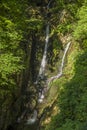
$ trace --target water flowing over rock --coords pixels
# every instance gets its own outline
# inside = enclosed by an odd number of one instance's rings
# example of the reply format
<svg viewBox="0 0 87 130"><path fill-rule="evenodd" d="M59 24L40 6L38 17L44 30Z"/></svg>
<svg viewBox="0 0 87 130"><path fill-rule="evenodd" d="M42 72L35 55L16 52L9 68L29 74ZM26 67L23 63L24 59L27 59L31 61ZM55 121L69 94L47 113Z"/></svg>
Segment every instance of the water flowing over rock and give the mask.
<svg viewBox="0 0 87 130"><path fill-rule="evenodd" d="M60 66L59 73L55 76L52 77L47 80L48 85L51 81L52 81L61 77L63 73L63 70L65 58L68 50L70 46L71 42L70 42L66 45L62 59L61 65Z"/></svg>
<svg viewBox="0 0 87 130"><path fill-rule="evenodd" d="M30 118L28 119L26 124L28 125L31 124L35 123L37 119L37 110L34 110L32 117L28 117Z"/></svg>
<svg viewBox="0 0 87 130"><path fill-rule="evenodd" d="M42 59L40 68L39 73L39 78L41 75L45 75L44 74L46 63L47 51L47 50L49 39L49 24L47 24L46 31L46 37L45 42L46 40L44 51L43 58Z"/></svg>
<svg viewBox="0 0 87 130"><path fill-rule="evenodd" d="M44 74L46 63L47 51L49 39L49 24L47 24L46 29L46 35L45 44L44 51L42 59L40 68L37 81L36 82L37 86L38 84L41 79L42 81L44 77ZM29 125L35 123L37 119L37 114L38 116L37 110L34 110L32 117L29 117L29 119L27 119L27 123L25 124ZM38 103L42 103L44 98L44 93L43 88L40 88L38 91Z"/></svg>
<svg viewBox="0 0 87 130"><path fill-rule="evenodd" d="M44 98L44 90L45 89L41 88L41 84L40 83L42 79L43 81L44 77L45 69L47 61L46 59L47 57L47 51L49 40L49 22L47 22L46 29L46 33L45 44L44 51L41 63L38 76L37 75L37 79L35 83L37 85L38 91L38 103L42 103ZM37 119L37 114L38 116L37 110L34 110L32 117L29 117L29 119L27 119L27 123L25 124L29 125L35 123ZM24 111L21 116L21 118L20 116L17 120L18 123L20 123L24 116L26 112ZM51 1L50 0L47 6L47 10L48 9ZM40 84L40 89L39 87Z"/></svg>
<svg viewBox="0 0 87 130"><path fill-rule="evenodd" d="M36 82L35 82L37 89L38 99L37 97L38 102L37 106L39 103L43 103L43 102L45 95L46 91L47 93L49 83L54 80L61 77L63 72L64 63L67 52L71 43L71 42L68 43L65 48L61 63L60 67L59 72L57 75L52 77L47 80L46 78L45 80L45 70L47 62L47 52L49 40L49 27L50 29L49 24L49 22L47 22L46 29L46 33L45 44L43 56L42 58L40 67ZM33 124L37 121L38 117L38 112L36 108L34 108L33 112L30 114L29 115L26 120L26 124L29 125ZM23 119L27 112L26 113L26 109L18 119L17 122L20 123ZM47 6L47 9L49 9L50 4L52 0L50 0ZM46 88L45 88L43 83L41 82L45 82L46 86L47 84Z"/></svg>
<svg viewBox="0 0 87 130"><path fill-rule="evenodd" d="M47 51L49 40L49 22L46 27L46 35L45 44L43 56L41 63L41 64L38 76L37 83L40 81L41 83L41 80L44 80L45 73L45 69L47 61ZM43 87L39 89L42 91L39 91L39 95L38 100L39 103L42 103L44 98L44 91ZM38 82L38 80L39 80L39 81Z"/></svg>
<svg viewBox="0 0 87 130"><path fill-rule="evenodd" d="M64 63L67 52L70 46L71 42L69 42L66 46L64 52L61 63L60 67L59 72L57 75L52 77L47 80L47 86L48 88L49 83L54 80L60 78L62 76L63 72ZM46 28L47 33L46 38L46 42L44 50L43 58L42 59L41 66L39 74L39 76L43 76L42 77L45 75L42 75L45 70L46 62L47 48L48 43L49 39L49 25L47 25L47 30ZM31 113L28 119L27 117L27 121L26 124L29 125L33 124L37 121L38 113L36 109L35 108L32 114ZM45 95L45 91L43 91L47 88L39 88L38 93L38 103L43 103L43 102ZM22 114L20 118L18 118L17 122L20 123L26 113L26 109ZM42 79L43 81L43 78Z"/></svg>

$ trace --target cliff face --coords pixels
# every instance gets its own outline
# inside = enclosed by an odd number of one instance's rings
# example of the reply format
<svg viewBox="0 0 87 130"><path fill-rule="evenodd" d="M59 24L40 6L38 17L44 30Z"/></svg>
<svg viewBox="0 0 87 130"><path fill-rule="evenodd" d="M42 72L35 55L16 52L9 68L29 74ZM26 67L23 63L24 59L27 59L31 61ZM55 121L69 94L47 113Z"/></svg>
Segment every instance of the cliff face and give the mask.
<svg viewBox="0 0 87 130"><path fill-rule="evenodd" d="M21 3L20 4L20 0L16 1L17 0L11 1L5 2L1 1L0 10L1 10L0 17L0 29L1 27L0 36L1 41L0 50L0 77L1 75L0 84L0 101L1 105L0 114L0 129L4 130L15 129L20 130L35 129L48 130L62 130L69 127L69 130L71 129L73 130L72 126L77 127L84 129L87 118L86 113L86 90L87 62L86 58L87 54L87 32L87 9L85 0L81 1L76 1L70 0L64 1L58 0L60 1L45 0L42 2L41 0L35 1L36 0L30 1L26 0ZM46 28L49 24L49 41L46 54L46 62L44 78L39 80L36 86L36 80L37 82L40 67L44 52L44 49L46 41ZM66 46L70 41L71 43L70 47L65 57L64 62L63 71L61 77L52 81L49 85L46 83L47 79L51 79L51 77L56 76L60 70L60 66L63 58L64 50ZM33 110L37 108L38 114L37 120L34 126L29 126L25 125L27 119L32 117ZM44 91L38 92L42 89L44 85L46 90L45 97L43 103L38 105L38 96L44 96L40 94ZM20 124L18 121L20 118ZM80 123L84 121L84 124ZM53 119L51 123L51 118ZM67 125L69 121L69 126Z"/></svg>

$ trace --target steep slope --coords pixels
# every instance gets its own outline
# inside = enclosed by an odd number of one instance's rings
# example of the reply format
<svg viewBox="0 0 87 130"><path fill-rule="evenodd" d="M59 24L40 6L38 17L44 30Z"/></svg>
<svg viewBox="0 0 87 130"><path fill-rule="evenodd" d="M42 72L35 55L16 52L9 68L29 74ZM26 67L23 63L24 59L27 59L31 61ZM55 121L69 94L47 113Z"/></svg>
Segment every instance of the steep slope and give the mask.
<svg viewBox="0 0 87 130"><path fill-rule="evenodd" d="M73 43L67 57L66 62L66 67L64 68L63 77L62 77L54 82L52 85L52 86L54 86L54 90L57 85L58 89L58 99L57 97L56 103L58 108L58 112L56 115L56 116L51 115L52 120L50 124L48 126L47 124L46 130L81 130L79 129L84 130L87 128L87 110L86 112L87 105L87 101L86 103L87 97L87 79L86 81L87 75L87 58L86 60L87 55L87 51L82 50L79 45L78 43L74 42ZM50 115L52 112L51 110L51 112Z"/></svg>

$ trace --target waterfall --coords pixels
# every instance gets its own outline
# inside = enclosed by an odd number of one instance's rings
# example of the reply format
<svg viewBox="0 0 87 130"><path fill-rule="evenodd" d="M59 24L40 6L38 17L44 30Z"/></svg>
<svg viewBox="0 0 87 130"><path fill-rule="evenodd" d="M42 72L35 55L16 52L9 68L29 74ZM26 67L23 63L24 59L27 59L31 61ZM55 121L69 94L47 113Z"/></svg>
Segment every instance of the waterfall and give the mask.
<svg viewBox="0 0 87 130"><path fill-rule="evenodd" d="M52 77L47 80L48 84L52 81L56 79L61 77L62 76L64 64L65 58L66 55L68 50L71 43L70 41L66 46L64 52L62 59L61 65L60 66L59 73L55 76Z"/></svg>
<svg viewBox="0 0 87 130"><path fill-rule="evenodd" d="M49 40L49 23L48 21L46 28L46 33L45 44L44 51L41 63L38 76L37 75L37 79L35 83L36 84L38 84L40 79L44 77L44 74L46 65L47 51ZM35 123L37 120L37 114L38 116L37 110L34 110L32 117L29 117L29 119L27 119L27 123L25 124L29 125ZM43 102L44 97L44 93L43 89L39 89L41 90L38 90L38 94L39 98L38 96L38 102L41 103ZM21 116L21 118L20 116L17 120L17 123L20 123L22 119L23 119L25 114L26 114L26 111L24 111ZM47 9L49 9L49 7L51 0L50 0L47 6Z"/></svg>
<svg viewBox="0 0 87 130"><path fill-rule="evenodd" d="M71 43L70 41L66 46L62 60L60 70L61 75L62 74L64 63L65 57L68 50Z"/></svg>
<svg viewBox="0 0 87 130"><path fill-rule="evenodd" d="M32 117L29 117L29 119L27 119L27 124L26 122L27 125L35 123L37 119L37 110L34 110Z"/></svg>
<svg viewBox="0 0 87 130"><path fill-rule="evenodd" d="M44 77L44 74L46 63L47 51L49 39L49 24L47 24L46 29L46 33L45 44L44 51L41 63L39 72L38 77L39 78ZM37 119L37 110L34 110L32 117L31 116L28 120L27 118L27 124L26 122L27 125L35 123ZM44 96L44 90L43 92L42 88L40 92L38 92L39 96L38 101L39 103L43 102ZM38 78L36 82L38 83Z"/></svg>
<svg viewBox="0 0 87 130"><path fill-rule="evenodd" d="M49 38L49 25L47 25L46 32L46 40L45 38L46 42L44 50L44 52L42 60L40 69L39 73L40 77L43 73L45 69L46 61L47 49ZM61 77L63 72L64 63L67 52L70 46L71 42L69 42L66 46L64 52L61 63L60 67L59 72L57 75L52 77L47 80L47 81L48 86L50 82ZM26 123L27 125L34 124L37 120L38 113L36 109L34 109L34 111L31 117L30 115L29 118L28 118ZM44 93L43 89L40 89L40 92L38 92L39 97L38 100L39 103L42 103L44 98ZM26 113L26 109L22 114L21 117L20 117L17 119L17 123L20 123Z"/></svg>
<svg viewBox="0 0 87 130"><path fill-rule="evenodd" d="M46 27L46 33L45 44L43 56L41 63L41 64L39 72L38 77L39 80L44 78L44 74L47 60L46 61L47 55L47 51L49 40L49 22ZM38 102L41 103L43 102L44 96L44 92L43 88L41 89L40 87L39 93ZM38 79L37 82L38 84Z"/></svg>
<svg viewBox="0 0 87 130"><path fill-rule="evenodd" d="M45 44L43 56L40 67L38 78L39 78L43 77L42 78L44 77L44 73L46 64L47 50L49 39L49 24L47 24L46 29L46 35ZM31 118L30 116L29 119L28 119L26 124L29 124L27 125L35 123L37 119L37 110L34 110L34 112ZM39 96L38 101L39 103L43 102L44 96L44 92L41 88L41 92L39 92ZM38 82L38 81L39 80L35 81Z"/></svg>
<svg viewBox="0 0 87 130"><path fill-rule="evenodd" d="M45 93L45 89L47 89L46 87L44 90L44 85L42 89L41 85L41 81L40 83L39 81L43 80L45 75L44 76L45 70L47 59L47 51L49 40L49 22L47 22L46 29L46 33L45 44L43 56L42 58L40 67L38 77L37 75L37 79L35 83L36 85L37 83L38 91L38 103L42 103L44 98ZM55 79L60 78L58 77L62 76L64 64L65 57L69 48L70 44L70 42L66 45L62 59L62 61L60 67L59 73L55 76L52 77L47 80L47 84L48 84ZM28 117L26 123L28 125L33 125L31 124L35 125L34 124L37 120L38 116L38 112L35 108L33 112L33 113L29 115L29 119ZM27 111L26 110L22 113L21 117L18 118L17 121L19 124L21 121L21 119L22 121L25 115L26 115ZM47 12L48 10L47 14L49 12L49 8L50 4L52 1L53 0L49 0L47 7Z"/></svg>
<svg viewBox="0 0 87 130"><path fill-rule="evenodd" d="M45 44L43 58L42 59L40 68L39 73L39 77L42 76L44 76L44 74L46 63L47 51L48 44L49 40L49 24L47 24L46 31L46 37L45 42L46 40Z"/></svg>

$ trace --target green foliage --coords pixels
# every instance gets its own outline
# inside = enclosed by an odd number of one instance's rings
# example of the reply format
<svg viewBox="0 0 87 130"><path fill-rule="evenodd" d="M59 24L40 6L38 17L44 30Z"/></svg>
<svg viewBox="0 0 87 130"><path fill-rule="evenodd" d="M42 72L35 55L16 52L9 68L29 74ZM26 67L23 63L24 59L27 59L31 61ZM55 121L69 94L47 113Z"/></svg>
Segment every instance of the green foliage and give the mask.
<svg viewBox="0 0 87 130"><path fill-rule="evenodd" d="M68 66L68 70L66 66L64 73L65 71L65 81L64 78L63 78L55 82L58 87L60 87L58 101L58 107L60 108L60 112L55 116L53 118L51 123L47 129L48 130L79 130L83 130L87 129L87 114L86 110L87 106L87 79L86 81L87 73L87 49L86 51L82 50L76 49L78 55L76 56L75 48L75 45L74 48L70 54L71 55L73 51L73 53L74 55L70 56L69 55L68 59L70 60L70 65L67 61ZM70 75L71 71L69 71L69 68L73 67L71 65L70 67L71 62L73 62L73 63L74 67L72 75ZM73 59L74 58L75 58L76 61L72 61ZM77 57L73 57L75 54L75 56ZM71 58L72 59L69 59L70 58L69 57ZM73 78L70 78L71 77Z"/></svg>
<svg viewBox="0 0 87 130"><path fill-rule="evenodd" d="M76 18L76 13L78 9L78 4L74 3L70 4L69 3L66 7L69 12L70 13L72 17Z"/></svg>
<svg viewBox="0 0 87 130"><path fill-rule="evenodd" d="M32 18L30 19L25 21L28 26L28 28L30 31L33 30L38 30L42 28L43 22L41 19Z"/></svg>
<svg viewBox="0 0 87 130"><path fill-rule="evenodd" d="M82 48L85 50L87 50L87 39L84 39L82 43L80 44L82 44Z"/></svg>
<svg viewBox="0 0 87 130"><path fill-rule="evenodd" d="M50 18L46 18L46 23L49 20L52 28L53 44L51 48L52 52L48 52L54 56L51 60L53 65L53 61L55 63L58 59L59 54L59 50L63 47L58 44L60 41L56 40L60 34L64 34L64 36L67 32L68 34L74 32L74 38L77 40L81 41L81 46L83 49L83 51L76 50L76 46L74 46L74 49L72 48L73 53L69 56L68 55L69 62L69 64L67 60L68 67L66 67L64 72L65 76L54 83L54 84L60 88L59 90L58 107L60 107L60 113L54 117L53 116L52 122L50 126L45 129L50 130L85 130L87 118L86 107L87 109L87 83L86 79L87 75L87 39L86 41L87 35L87 8L86 4L87 4L86 0L69 1L67 0L66 1L62 0L57 0L49 7L51 8L51 6L56 5L50 9L49 8L49 12L53 13L51 14ZM41 9L43 7L37 9L37 7L35 1L21 0L23 1L17 0L1 0L0 5L0 103L2 108L2 112L6 114L6 113L14 100L19 86L19 77L18 77L21 72L24 68L23 61L25 61L27 65L26 66L26 71L31 66L30 61L29 51L32 47L32 42L41 43L40 40L44 41L44 36L41 36L40 32L44 30L43 26L45 23L45 17L41 11ZM40 59L42 50L40 50L40 46L42 46L41 44L36 46L35 58ZM44 5L48 2L46 1L45 1L43 5ZM78 57L74 57L74 55L76 56L77 54L78 52ZM45 8L42 9L46 13ZM33 50L32 48L31 52L31 54ZM32 39L34 40L36 41L32 41ZM38 4L39 0L37 3ZM40 37L39 39L37 38ZM3 118L3 113L2 116Z"/></svg>
<svg viewBox="0 0 87 130"><path fill-rule="evenodd" d="M71 29L72 25L67 23L68 22L64 23L63 23L57 26L57 28L56 32L59 34L63 33L64 34L69 33Z"/></svg>
<svg viewBox="0 0 87 130"><path fill-rule="evenodd" d="M22 77L23 73L25 75L24 80L27 79L25 74L27 71L27 67L28 69L28 74L29 76L30 58L30 52L29 52L31 48L33 34L35 35L36 36L38 34L34 34L36 32L42 29L44 21L42 19L40 14L38 14L39 11L31 5L34 5L27 0L21 0L23 1L17 0L11 0L7 1L5 0L1 0L0 3L0 104L2 109L0 112L0 117L1 115L0 122L1 120L0 129L5 129L7 125L17 118L17 117L14 116L19 113L16 112L16 110L14 115L13 109L11 112L10 108L11 109L15 106L13 105L12 107L12 105L18 97L20 95L18 95L21 90L22 86ZM26 66L26 71L24 71L24 66ZM5 124L4 125L4 120L5 120ZM20 106L18 103L19 106L18 109ZM36 43L36 38L35 41ZM2 115L5 115L5 117L4 116ZM6 121L5 118L6 116ZM13 112L13 116L12 114Z"/></svg>
<svg viewBox="0 0 87 130"><path fill-rule="evenodd" d="M1 77L0 82L1 87L3 85L7 85L11 83L12 83L12 80L8 78L10 77L9 76L17 73L20 72L21 69L23 69L22 65L18 64L20 63L20 58L16 56L12 55L14 54L8 53L9 54L5 53L7 54L2 54L0 57L0 73ZM9 81L11 80L11 82Z"/></svg>
<svg viewBox="0 0 87 130"><path fill-rule="evenodd" d="M0 84L2 87L2 83L4 85L8 83L8 80L11 80L7 78L9 75L10 73L10 75L14 74L18 72L22 69L22 65L18 64L20 63L20 57L22 53L20 52L22 52L19 48L19 43L22 37L23 36L19 34L21 33L18 34L18 32L16 30L15 24L8 19L4 17L0 17L0 29L1 27L0 32L0 54L1 52L0 59L0 76L1 74Z"/></svg>
<svg viewBox="0 0 87 130"><path fill-rule="evenodd" d="M85 5L81 7L80 10L79 9L77 14L79 19L75 27L74 31L74 35L75 39L80 40L78 39L82 40L87 38L87 6Z"/></svg>
<svg viewBox="0 0 87 130"><path fill-rule="evenodd" d="M52 29L52 36L55 32L56 33L60 35L61 33L65 35L67 33L74 35L73 39L80 41L80 47L84 50L80 50L78 45L74 45L69 53L70 54L68 57L69 63L67 60L67 65L63 73L64 75L65 76L60 79L59 79L52 84L53 86L57 86L61 89L57 92L59 93L58 102L58 108L60 108L60 112L55 116L53 117L51 122L46 128L46 130L86 130L87 128L87 114L86 110L87 106L87 79L86 81L87 73L87 30L87 2L84 0L83 1L80 0L76 1L70 1L72 2L65 1L67 2L61 1L61 7L62 17L59 18L59 23L57 23L56 27L53 31Z"/></svg>
<svg viewBox="0 0 87 130"><path fill-rule="evenodd" d="M56 0L56 3L58 7L57 6L58 10L60 9L61 10L65 5L64 4L64 0Z"/></svg>
<svg viewBox="0 0 87 130"><path fill-rule="evenodd" d="M64 124L63 125L61 128L55 129L58 130L86 130L87 126L86 128L86 123L82 123L77 121L73 121L69 119L65 121L67 122Z"/></svg>
<svg viewBox="0 0 87 130"><path fill-rule="evenodd" d="M18 90L19 90L18 86L17 77L21 72L24 69L23 64L23 55L24 53L20 46L20 42L23 40L23 36L24 32L23 33L24 28L22 28L23 24L22 23L20 27L19 25L21 24L18 24L23 22L21 18L22 10L22 8L19 8L19 6L21 7L22 4L16 2L18 1L15 0L11 1L7 1L3 0L0 2L0 103L2 111L0 111L0 117L1 115L0 122L0 129L1 129L4 118L3 114L5 114L6 117L9 111L8 122L11 121L10 118L11 114L10 113L10 107L12 103L15 99L15 95L16 95ZM6 123L6 124L4 126L8 124ZM21 11L21 15L20 13ZM1 121L2 119L2 123ZM7 122L7 120L5 121ZM12 117L11 118L12 120Z"/></svg>

